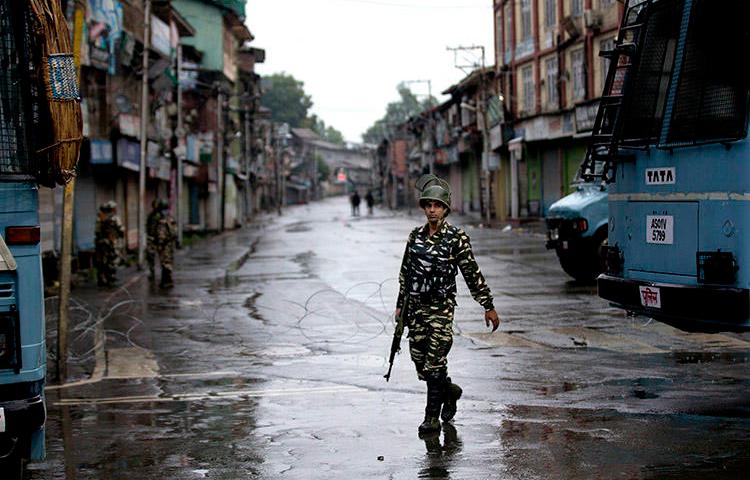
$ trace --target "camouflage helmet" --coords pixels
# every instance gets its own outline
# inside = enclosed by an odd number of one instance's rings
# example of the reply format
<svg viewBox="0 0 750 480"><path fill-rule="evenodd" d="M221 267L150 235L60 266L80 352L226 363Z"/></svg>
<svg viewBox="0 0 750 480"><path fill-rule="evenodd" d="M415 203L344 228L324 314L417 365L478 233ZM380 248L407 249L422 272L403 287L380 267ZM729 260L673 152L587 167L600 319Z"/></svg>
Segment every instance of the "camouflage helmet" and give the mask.
<svg viewBox="0 0 750 480"><path fill-rule="evenodd" d="M114 211L116 209L117 205L115 201L111 200L104 203L99 207L100 211L105 213Z"/></svg>
<svg viewBox="0 0 750 480"><path fill-rule="evenodd" d="M444 180L432 174L425 174L416 183L416 188L421 192L419 202L420 207L424 208L428 201L437 201L444 205L447 209L446 214L450 213L451 207L451 192L450 185Z"/></svg>

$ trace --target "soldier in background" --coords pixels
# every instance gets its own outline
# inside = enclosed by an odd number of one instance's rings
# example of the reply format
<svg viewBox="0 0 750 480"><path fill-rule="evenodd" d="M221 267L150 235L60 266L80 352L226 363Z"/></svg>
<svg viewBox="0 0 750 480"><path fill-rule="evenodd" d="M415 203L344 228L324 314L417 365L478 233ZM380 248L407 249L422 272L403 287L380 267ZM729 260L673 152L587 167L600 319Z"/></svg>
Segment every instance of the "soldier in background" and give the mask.
<svg viewBox="0 0 750 480"><path fill-rule="evenodd" d="M460 269L473 298L485 309L485 323L495 331L501 323L494 307L492 294L473 255L469 238L463 230L448 223L445 218L450 211L451 197L450 187L445 181L433 175L424 175L416 184L421 193L419 203L426 215L427 223L414 229L409 235L399 275L400 287L396 311L397 318L403 311L404 326L408 328L410 355L415 366L418 378L427 383L427 401L424 421L419 427L420 434L440 431L440 419L449 423L456 415L456 403L462 394L462 389L447 376L447 357L453 342L453 317L456 304L456 275Z"/></svg>
<svg viewBox="0 0 750 480"><path fill-rule="evenodd" d="M95 265L97 269L97 285L110 287L114 285L117 266L120 260L120 256L119 251L121 242L124 237L124 229L121 221L116 211L117 205L113 200L100 205L95 228Z"/></svg>
<svg viewBox="0 0 750 480"><path fill-rule="evenodd" d="M170 288L174 286L172 277L174 250L177 237L176 222L169 213L169 206L167 201L163 199L155 199L152 204L152 210L147 219L147 230L146 258L149 268L149 279L155 279L155 261L158 254L161 270L161 280L159 286L163 288Z"/></svg>

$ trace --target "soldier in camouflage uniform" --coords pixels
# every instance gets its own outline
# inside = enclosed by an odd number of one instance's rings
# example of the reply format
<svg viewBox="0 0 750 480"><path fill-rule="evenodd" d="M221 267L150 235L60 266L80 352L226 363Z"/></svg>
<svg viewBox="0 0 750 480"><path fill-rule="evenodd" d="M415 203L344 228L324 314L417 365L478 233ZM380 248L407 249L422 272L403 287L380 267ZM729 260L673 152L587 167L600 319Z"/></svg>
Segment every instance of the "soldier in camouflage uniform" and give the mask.
<svg viewBox="0 0 750 480"><path fill-rule="evenodd" d="M120 256L118 252L121 242L124 237L124 228L116 212L116 204L113 200L100 205L95 228L95 265L97 269L97 282L99 286L113 286L115 282L115 277L117 265L120 260Z"/></svg>
<svg viewBox="0 0 750 480"><path fill-rule="evenodd" d="M147 219L147 234L146 257L149 266L150 276L151 279L155 278L155 257L158 255L161 266L161 277L160 288L169 288L173 287L173 281L172 276L174 251L175 243L177 238L175 221L170 215L168 210L169 206L167 201L163 199L156 199L152 204L153 208Z"/></svg>
<svg viewBox="0 0 750 480"><path fill-rule="evenodd" d="M444 218L450 211L450 187L446 182L433 175L425 175L417 183L417 188L421 191L420 204L427 218L427 224L416 228L410 233L403 258L399 277L400 288L396 311L397 317L404 308L404 324L408 329L411 358L415 365L418 378L427 383L427 403L424 422L418 427L421 434L440 430L439 416L445 422L451 421L456 413L456 402L462 394L462 389L447 376L447 359L452 343L454 309L456 305L456 274L460 270L475 301L484 307L486 326L492 325L492 332L497 329L500 321L493 304L493 297L473 255L468 235L463 230L447 223Z"/></svg>

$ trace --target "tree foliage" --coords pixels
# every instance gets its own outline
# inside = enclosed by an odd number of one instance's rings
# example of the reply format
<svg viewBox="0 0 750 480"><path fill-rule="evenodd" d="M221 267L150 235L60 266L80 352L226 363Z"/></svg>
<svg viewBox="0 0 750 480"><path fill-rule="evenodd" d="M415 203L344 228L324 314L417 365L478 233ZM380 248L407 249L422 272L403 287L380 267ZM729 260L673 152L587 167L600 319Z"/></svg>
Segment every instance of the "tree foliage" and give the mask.
<svg viewBox="0 0 750 480"><path fill-rule="evenodd" d="M323 120L316 115L308 112L313 107L312 97L304 92L304 82L297 80L291 75L282 72L263 77L263 93L261 99L261 105L271 110L271 119L278 123L286 123L293 128L308 128L316 132L321 138L332 143L345 144L343 134L332 126L327 126Z"/></svg>
<svg viewBox="0 0 750 480"><path fill-rule="evenodd" d="M366 130L363 136L363 140L368 143L379 144L383 139L391 137L397 126L405 122L411 117L420 113L429 108L437 103L434 97L427 98L421 101L416 96L403 82L396 87L400 97L398 101L392 102L387 105L385 115Z"/></svg>
<svg viewBox="0 0 750 480"><path fill-rule="evenodd" d="M261 105L271 110L271 119L275 122L288 124L293 128L302 127L308 116L308 112L313 104L311 97L304 90L304 82L297 80L292 76L283 72L270 75L263 78L263 93L261 99Z"/></svg>
<svg viewBox="0 0 750 480"><path fill-rule="evenodd" d="M323 120L314 114L305 119L304 126L314 131L323 139L334 144L343 145L345 142L343 134L332 126L327 126Z"/></svg>

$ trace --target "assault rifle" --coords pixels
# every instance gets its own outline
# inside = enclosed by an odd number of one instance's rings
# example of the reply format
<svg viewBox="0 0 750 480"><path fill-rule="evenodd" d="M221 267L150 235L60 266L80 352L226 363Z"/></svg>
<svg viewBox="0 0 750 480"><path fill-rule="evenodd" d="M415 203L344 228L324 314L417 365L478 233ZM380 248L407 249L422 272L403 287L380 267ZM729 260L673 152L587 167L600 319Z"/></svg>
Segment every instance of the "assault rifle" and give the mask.
<svg viewBox="0 0 750 480"><path fill-rule="evenodd" d="M396 325L393 336L389 359L389 368L387 374L384 375L385 381L389 381L396 354L400 351L400 344L404 329L404 318L405 320L409 301L409 294L407 293L404 297L404 302L399 314L396 318Z"/></svg>

